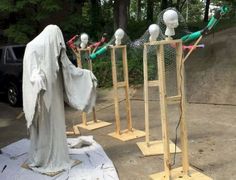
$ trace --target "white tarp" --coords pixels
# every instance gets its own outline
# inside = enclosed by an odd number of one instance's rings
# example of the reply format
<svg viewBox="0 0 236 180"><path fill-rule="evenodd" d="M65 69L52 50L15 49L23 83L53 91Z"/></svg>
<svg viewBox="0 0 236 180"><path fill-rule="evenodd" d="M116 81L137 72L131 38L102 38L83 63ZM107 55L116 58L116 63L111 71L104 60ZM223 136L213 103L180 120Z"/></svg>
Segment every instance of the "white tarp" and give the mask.
<svg viewBox="0 0 236 180"><path fill-rule="evenodd" d="M69 153L71 158L75 160L79 160L82 162L75 166L68 171L65 171L56 176L52 177L48 176L26 169L22 168L21 165L27 161L28 155L27 153L29 148L29 140L23 139L14 143L3 148L2 149L3 154L0 155L0 180L62 180L117 180L119 179L115 168L111 160L107 156L102 147L95 141L94 141L92 136L82 136L77 138L68 138L67 140L69 147L74 145L82 141L85 141L91 143L91 145L80 148L69 148ZM3 171L4 165L5 169Z"/></svg>

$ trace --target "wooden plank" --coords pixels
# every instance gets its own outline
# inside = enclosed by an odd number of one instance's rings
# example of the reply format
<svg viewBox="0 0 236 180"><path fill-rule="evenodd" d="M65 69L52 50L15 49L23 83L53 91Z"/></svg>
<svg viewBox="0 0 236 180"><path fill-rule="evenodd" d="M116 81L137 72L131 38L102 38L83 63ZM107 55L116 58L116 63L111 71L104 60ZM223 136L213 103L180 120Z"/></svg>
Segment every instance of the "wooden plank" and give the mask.
<svg viewBox="0 0 236 180"><path fill-rule="evenodd" d="M113 49L126 48L126 45L121 45L115 46L111 45L109 46L112 50Z"/></svg>
<svg viewBox="0 0 236 180"><path fill-rule="evenodd" d="M146 142L139 142L135 143L137 144L139 148L142 152L144 156L161 155L165 154L164 153L163 145L163 141L149 141L149 142L148 146ZM175 153L175 144L171 141L169 141L170 151L170 153ZM181 151L179 147L176 148L176 153L180 153Z"/></svg>
<svg viewBox="0 0 236 180"><path fill-rule="evenodd" d="M148 86L150 87L154 87L159 86L159 80L151 80L153 81L148 81Z"/></svg>
<svg viewBox="0 0 236 180"><path fill-rule="evenodd" d="M188 174L189 168L188 149L187 129L186 125L185 116L185 109L186 111L185 102L185 96L184 77L184 64L182 50L182 43L178 43L176 48L177 54L176 52L177 56L176 57L179 64L178 66L179 70L179 80L178 84L179 90L178 90L181 95L181 108L180 131L181 147L182 151L182 160L183 172L186 176Z"/></svg>
<svg viewBox="0 0 236 180"><path fill-rule="evenodd" d="M87 120L86 113L84 112L82 112L82 121L84 125L87 125Z"/></svg>
<svg viewBox="0 0 236 180"><path fill-rule="evenodd" d="M143 58L143 67L144 83L144 99L145 121L145 134L146 132L145 139L146 145L149 146L149 142L150 140L149 141L150 136L149 127L150 129L149 124L149 108L148 91L148 69L147 65L148 67L147 58L147 47L148 46L144 45Z"/></svg>
<svg viewBox="0 0 236 180"><path fill-rule="evenodd" d="M179 39L177 40L166 40L156 41L144 43L144 45L153 46L161 45L172 44L179 43L183 41Z"/></svg>
<svg viewBox="0 0 236 180"><path fill-rule="evenodd" d="M166 94L165 72L164 55L164 46L165 45L161 44L157 47L157 51L158 57L157 56L158 71L160 84L159 88L160 100L161 116L162 126L162 136L164 148L164 163L165 175L167 180L170 180L171 174L171 161L170 157L169 138L169 131L167 115L167 111Z"/></svg>
<svg viewBox="0 0 236 180"><path fill-rule="evenodd" d="M123 72L125 85L125 89L126 103L126 112L127 126L128 130L132 131L132 124L131 109L129 93L129 84L128 71L127 54L127 50L125 45L125 48L122 49L122 53L123 67Z"/></svg>
<svg viewBox="0 0 236 180"><path fill-rule="evenodd" d="M174 104L182 102L181 101L181 96L179 95L175 96L173 96L167 97L167 104Z"/></svg>
<svg viewBox="0 0 236 180"><path fill-rule="evenodd" d="M126 82L124 81L122 82L117 82L117 88L121 88L126 87Z"/></svg>
<svg viewBox="0 0 236 180"><path fill-rule="evenodd" d="M115 50L113 47L111 50L111 55L112 71L113 87L114 100L115 112L116 129L116 133L118 134L122 133L120 131L120 123L119 106L118 92L117 87L117 80L116 63L115 54Z"/></svg>
<svg viewBox="0 0 236 180"><path fill-rule="evenodd" d="M145 132L138 130L137 130L133 128L131 132L129 129L127 129L120 132L122 133L118 134L116 132L110 133L108 135L113 137L114 138L118 139L122 141L127 141L132 140L138 138L144 137L145 136Z"/></svg>
<svg viewBox="0 0 236 180"><path fill-rule="evenodd" d="M80 132L77 126L75 126L77 125L73 126L73 130L75 135L80 135Z"/></svg>
<svg viewBox="0 0 236 180"><path fill-rule="evenodd" d="M43 173L37 172L40 174L46 175L52 177L53 177L62 173L66 171L64 170L59 170L61 171L53 172ZM31 171L34 173L36 172L27 164L29 163L24 162L21 166L21 167ZM81 161L79 160L75 160L73 163L71 168L72 168L81 163Z"/></svg>
<svg viewBox="0 0 236 180"><path fill-rule="evenodd" d="M96 108L94 106L92 111L93 113L93 120L96 124L97 121L96 114Z"/></svg>
<svg viewBox="0 0 236 180"><path fill-rule="evenodd" d="M81 51L80 50L76 53L77 59L77 66L81 68L82 68L82 64L81 55Z"/></svg>
<svg viewBox="0 0 236 180"><path fill-rule="evenodd" d="M195 43L191 49L185 57L184 57L183 61L184 63L191 54L201 40L202 38L202 36L200 36Z"/></svg>
<svg viewBox="0 0 236 180"><path fill-rule="evenodd" d="M178 167L180 168L176 168L172 170L172 173L171 180L213 180L213 179L207 176L200 172L199 172L192 168L191 167L188 175L183 174L182 171L183 171L182 167ZM152 180L166 180L164 172L159 173L153 174L149 176Z"/></svg>
<svg viewBox="0 0 236 180"><path fill-rule="evenodd" d="M78 127L89 130L93 130L108 126L112 124L112 123L107 122L99 120L95 121L97 122L92 121L88 121L87 124L88 125L84 125L83 123L77 125Z"/></svg>

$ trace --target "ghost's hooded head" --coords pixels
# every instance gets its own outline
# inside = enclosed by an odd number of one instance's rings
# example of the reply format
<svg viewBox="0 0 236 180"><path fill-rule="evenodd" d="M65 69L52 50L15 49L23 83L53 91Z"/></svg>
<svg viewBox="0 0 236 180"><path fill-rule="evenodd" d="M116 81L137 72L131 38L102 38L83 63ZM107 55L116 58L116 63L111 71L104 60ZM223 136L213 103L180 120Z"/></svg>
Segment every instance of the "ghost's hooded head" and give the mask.
<svg viewBox="0 0 236 180"><path fill-rule="evenodd" d="M28 82L27 77L32 75L32 69L36 69L45 75L46 81L46 86L47 90L44 93L43 99L44 97L46 107L49 109L51 102L52 93L53 93L52 85L56 80L58 77L59 67L60 69L59 64L58 62L63 60L63 58L59 59L60 55L64 57L66 56L67 58L65 51L66 49L64 39L61 31L59 27L55 25L49 25L45 27L43 31L30 42L27 45L24 57L24 70L25 78L24 82L26 83ZM30 74L26 76L27 73L28 73ZM27 68L29 71L27 72Z"/></svg>
<svg viewBox="0 0 236 180"><path fill-rule="evenodd" d="M42 59L40 59L41 69L46 71L44 72L49 75L49 73L53 74L53 76L56 76L57 71L59 70L58 59L60 55L61 50L65 50L65 44L63 36L61 31L59 27L55 25L49 25L44 28L44 29L37 37L30 42L31 45L35 45L39 47L38 51L44 51L38 54L40 55L38 56L43 55Z"/></svg>

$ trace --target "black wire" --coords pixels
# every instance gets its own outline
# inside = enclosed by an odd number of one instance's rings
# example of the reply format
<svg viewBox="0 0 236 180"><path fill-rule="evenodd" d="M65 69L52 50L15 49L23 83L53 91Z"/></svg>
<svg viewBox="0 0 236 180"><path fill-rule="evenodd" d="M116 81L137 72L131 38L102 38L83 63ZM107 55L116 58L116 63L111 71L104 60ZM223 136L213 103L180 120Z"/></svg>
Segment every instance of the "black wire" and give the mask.
<svg viewBox="0 0 236 180"><path fill-rule="evenodd" d="M182 95L183 97L182 89L183 91L182 86L183 77L182 73L183 59L182 57L180 64L180 101L179 105L180 109L180 115L175 131L175 150L174 154L173 163L171 165L172 168L174 166L176 161L177 147L178 131L179 126L182 120L183 111L182 102Z"/></svg>

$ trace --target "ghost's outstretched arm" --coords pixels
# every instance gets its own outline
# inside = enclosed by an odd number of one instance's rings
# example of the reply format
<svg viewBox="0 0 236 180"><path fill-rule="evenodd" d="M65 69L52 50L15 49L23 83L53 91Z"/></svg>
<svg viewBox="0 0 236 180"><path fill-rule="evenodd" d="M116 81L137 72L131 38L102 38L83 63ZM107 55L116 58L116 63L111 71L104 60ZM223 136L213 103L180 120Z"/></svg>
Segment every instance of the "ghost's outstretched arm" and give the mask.
<svg viewBox="0 0 236 180"><path fill-rule="evenodd" d="M62 67L64 85L65 95L65 99L68 104L72 107L86 112L90 112L95 104L96 96L96 92L97 80L96 78L91 71L85 69L77 68L70 62L65 52L63 52L61 57Z"/></svg>

